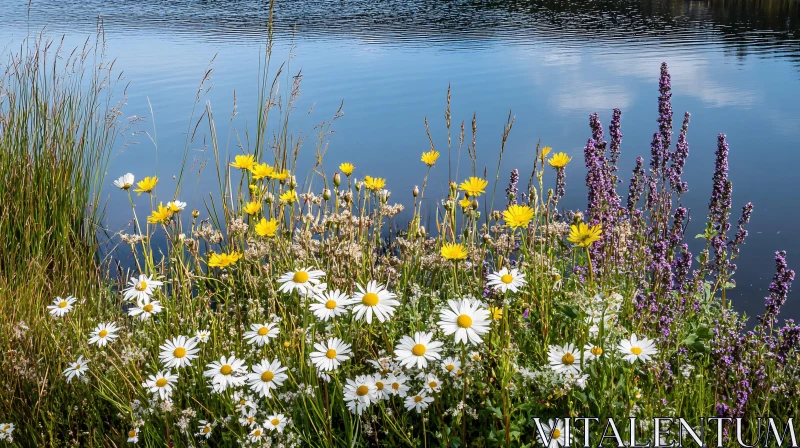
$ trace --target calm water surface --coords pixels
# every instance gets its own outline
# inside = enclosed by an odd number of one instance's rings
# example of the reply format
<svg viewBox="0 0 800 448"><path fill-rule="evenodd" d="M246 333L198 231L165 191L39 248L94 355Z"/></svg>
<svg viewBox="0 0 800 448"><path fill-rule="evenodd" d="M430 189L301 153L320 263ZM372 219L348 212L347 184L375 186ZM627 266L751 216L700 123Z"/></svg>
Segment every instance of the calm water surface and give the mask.
<svg viewBox="0 0 800 448"><path fill-rule="evenodd" d="M622 173L629 173L637 156L648 157L650 139L656 128L659 63L666 60L672 75L674 114L693 113L689 133L690 154L685 175L691 192L683 199L693 218L688 234L700 233L707 209L717 133L727 133L730 146L730 176L734 183L734 219L744 202L753 201L755 208L746 245L741 250L734 305L750 315L760 314L774 268L773 251L785 248L791 267L800 268L800 241L794 232L800 220L799 202L800 130L800 2L793 0L707 1L633 0L449 0L380 0L277 0L275 59L285 60L292 54L287 73L303 72L302 97L298 100L291 131L312 135L314 125L333 116L344 99L344 116L334 123L325 165L329 173L343 160L355 163L358 175L386 176L395 201L409 203L411 189L425 175L418 156L428 145L422 118L428 116L438 149L446 149L444 114L447 85L452 84L452 115L454 124L478 115L478 161L494 177L501 132L510 109L517 118L503 157L500 191L512 167L528 173L537 139L576 158L568 169L566 208L584 208L582 148L589 135L588 114L598 112L606 128L614 106L623 109ZM130 170L139 178L158 173L163 194L171 190L182 159L186 128L198 85L213 57L213 88L205 98L213 104L219 127L226 128L236 90L238 129L253 123L260 61L267 35L268 2L251 0L60 0L4 0L0 2L0 51L11 51L29 33L45 28L51 36L66 36L67 45L76 46L93 34L102 19L109 52L130 83L125 113L149 118L143 129L157 128L158 151L144 135L129 136L139 144L114 153L106 183ZM194 167L180 197L192 208L204 209L202 201L214 183L209 169L198 174L196 168L212 157L199 140L190 147ZM126 201L109 187L108 227L117 230L130 223ZM428 192L446 190L447 165L439 164ZM800 318L800 294L795 293L784 308L784 317ZM301 152L299 167L312 164L313 136ZM291 78L282 77L281 92L291 89Z"/></svg>

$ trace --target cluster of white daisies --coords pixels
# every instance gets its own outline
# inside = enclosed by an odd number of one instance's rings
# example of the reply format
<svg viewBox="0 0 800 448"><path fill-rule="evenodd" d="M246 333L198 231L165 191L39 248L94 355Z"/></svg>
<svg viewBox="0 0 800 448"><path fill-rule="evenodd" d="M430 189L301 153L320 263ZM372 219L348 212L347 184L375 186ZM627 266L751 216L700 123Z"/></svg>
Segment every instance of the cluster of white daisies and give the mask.
<svg viewBox="0 0 800 448"><path fill-rule="evenodd" d="M0 441L4 440L10 443L14 442L13 441L13 436L12 434L16 426L12 423L0 423Z"/></svg>

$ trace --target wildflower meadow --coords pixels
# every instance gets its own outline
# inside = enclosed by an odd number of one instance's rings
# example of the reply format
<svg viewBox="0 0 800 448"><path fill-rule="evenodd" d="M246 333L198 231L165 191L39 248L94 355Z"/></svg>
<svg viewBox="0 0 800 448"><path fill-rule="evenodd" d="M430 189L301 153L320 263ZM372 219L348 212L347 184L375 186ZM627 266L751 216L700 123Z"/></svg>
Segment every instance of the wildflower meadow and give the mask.
<svg viewBox="0 0 800 448"><path fill-rule="evenodd" d="M42 49L8 58L0 85L0 351L0 446L212 446L413 447L574 446L616 446L637 430L643 443L652 438L654 418L725 418L719 446L715 429L702 434L709 447L774 442L773 432L755 422L756 416L787 424L800 410L799 326L778 317L795 275L786 252L775 252L775 272L762 313L747 324L725 295L735 284L736 261L754 205L732 211L726 135L718 134L712 191L707 210L691 216L706 221L704 234L686 235L689 215L681 200L690 192L681 175L688 159L690 114L673 117L670 74L665 63L654 91L654 131L649 155L623 151L623 111L589 115L583 158L543 145L532 148L530 159L511 172L488 172L476 163L476 121L451 126L449 93L445 111L447 144L410 150L419 161L419 188L388 192L385 179L359 169L359 160L337 159L324 143L315 147L315 166L297 166L299 148L287 134L293 92L278 96L267 55L254 128L235 144L227 144L210 108L199 105L187 131L187 139L203 139L213 156L206 170L216 179L217 191L197 202L182 198L183 168L175 190L163 188L157 169L140 172L110 171L109 156L127 126L112 65L95 63L102 44L49 65ZM109 203L129 214L130 227L108 230L103 213ZM431 172L454 167L443 197L427 186ZM569 211L559 204L566 195L588 195L585 209ZM698 446L672 422L670 434L653 442L665 445L683 435L684 446ZM616 165L622 157L637 158L633 173L621 173ZM603 423L565 426L568 418L592 417ZM496 149L499 158L514 123L510 118ZM616 419L617 438L607 431L606 419Z"/></svg>

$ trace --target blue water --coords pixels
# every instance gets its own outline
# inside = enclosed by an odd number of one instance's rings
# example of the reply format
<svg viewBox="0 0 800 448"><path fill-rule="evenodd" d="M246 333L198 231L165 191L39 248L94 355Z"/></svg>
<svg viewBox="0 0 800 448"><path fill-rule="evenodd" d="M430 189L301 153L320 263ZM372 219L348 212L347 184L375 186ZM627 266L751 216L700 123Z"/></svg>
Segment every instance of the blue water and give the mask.
<svg viewBox="0 0 800 448"><path fill-rule="evenodd" d="M659 64L665 60L671 69L676 132L684 111L693 113L689 133L690 154L684 176L690 191L683 199L693 218L688 234L701 233L710 193L717 133L726 132L730 146L730 175L734 185L732 220L748 200L755 204L749 237L741 252L733 305L750 315L760 314L774 268L774 250L787 249L790 266L800 267L800 241L793 232L800 218L797 204L800 128L800 30L800 1L599 1L446 1L285 0L276 2L274 61L290 59L279 89L285 94L291 89L291 76L302 70L301 97L297 102L290 130L309 136L300 152L299 167L312 165L317 123L331 119L344 100L344 116L333 122L325 166L330 175L342 160L356 164L356 176L386 176L393 201L411 204L410 189L422 182L424 170L418 155L429 146L422 119L427 115L437 148L446 156L445 103L448 83L452 86L453 139L457 148L457 126L478 114L478 162L494 179L501 133L510 110L516 120L504 153L499 190L504 188L510 169L519 167L525 186L537 140L575 158L568 168L566 208L585 208L582 149L589 135L588 114L598 112L606 129L614 106L623 109L621 173L627 178L637 155L648 159L651 136L656 129ZM67 46L76 46L93 35L102 20L108 52L128 83L126 114L148 118L125 138L135 143L115 152L107 174L108 228L115 231L131 223L126 199L111 187L111 180L131 170L138 178L158 173L165 201L175 185L197 87L213 58L212 88L200 102L211 102L220 132L230 154L239 154L228 124L236 91L236 129L253 128L260 63L266 42L268 2L249 0L32 1L6 0L0 2L0 51L9 52L29 33L45 29L50 36L65 36ZM197 169L214 158L200 138L190 145L192 167L179 198L200 210L215 181L210 169ZM447 167L442 158L429 181L429 198L446 190ZM800 317L800 295L793 293L784 309L785 317ZM141 130L157 136L157 148ZM460 177L469 169L462 163Z"/></svg>

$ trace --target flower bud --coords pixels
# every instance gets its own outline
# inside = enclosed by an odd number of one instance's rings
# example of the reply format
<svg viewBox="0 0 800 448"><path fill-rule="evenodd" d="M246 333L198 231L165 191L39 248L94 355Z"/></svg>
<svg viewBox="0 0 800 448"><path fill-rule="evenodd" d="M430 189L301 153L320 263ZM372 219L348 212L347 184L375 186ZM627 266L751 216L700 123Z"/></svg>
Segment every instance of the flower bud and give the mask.
<svg viewBox="0 0 800 448"><path fill-rule="evenodd" d="M415 185L415 186L412 192L414 198L418 197L419 193L419 189L418 186Z"/></svg>
<svg viewBox="0 0 800 448"><path fill-rule="evenodd" d="M424 238L426 237L426 231L424 226L420 226L419 229L419 235Z"/></svg>
<svg viewBox="0 0 800 448"><path fill-rule="evenodd" d="M293 174L290 178L289 187L291 189L295 189L297 185L297 181L295 176Z"/></svg>
<svg viewBox="0 0 800 448"><path fill-rule="evenodd" d="M196 218L199 216L199 210L195 209L192 211L192 215L195 219Z"/></svg>
<svg viewBox="0 0 800 448"><path fill-rule="evenodd" d="M471 206L473 210L477 210L479 206L477 199L473 199L471 203Z"/></svg>
<svg viewBox="0 0 800 448"><path fill-rule="evenodd" d="M449 185L450 193L451 196L456 197L457 195L457 185L454 181L450 181Z"/></svg>
<svg viewBox="0 0 800 448"><path fill-rule="evenodd" d="M362 184L359 182L354 177L355 188L357 192L360 192Z"/></svg>
<svg viewBox="0 0 800 448"><path fill-rule="evenodd" d="M335 187L339 187L339 186L341 182L340 174L337 172L336 172L333 177L333 183Z"/></svg>
<svg viewBox="0 0 800 448"><path fill-rule="evenodd" d="M331 192L330 190L326 188L327 189L323 189L322 195L323 199L327 201L328 200L331 198Z"/></svg>

